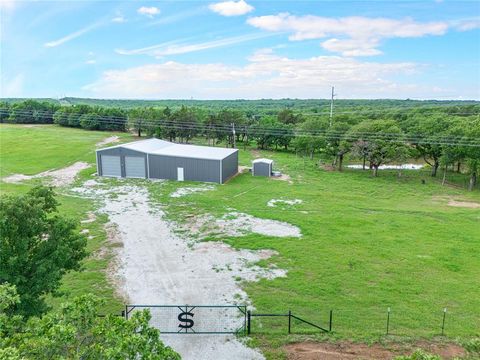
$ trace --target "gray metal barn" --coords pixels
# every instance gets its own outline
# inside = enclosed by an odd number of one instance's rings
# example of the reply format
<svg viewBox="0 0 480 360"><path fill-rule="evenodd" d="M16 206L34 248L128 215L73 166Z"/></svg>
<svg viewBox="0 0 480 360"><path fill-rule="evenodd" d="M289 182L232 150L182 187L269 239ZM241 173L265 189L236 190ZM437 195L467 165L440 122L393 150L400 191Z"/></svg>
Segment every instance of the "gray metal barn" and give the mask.
<svg viewBox="0 0 480 360"><path fill-rule="evenodd" d="M260 159L256 159L252 161L252 175L255 176L265 176L269 177L272 175L273 165L273 160L262 158Z"/></svg>
<svg viewBox="0 0 480 360"><path fill-rule="evenodd" d="M238 172L238 149L232 149L172 143L167 141L153 138L96 150L96 154L98 175L112 177L167 179L182 181L197 181L223 183Z"/></svg>

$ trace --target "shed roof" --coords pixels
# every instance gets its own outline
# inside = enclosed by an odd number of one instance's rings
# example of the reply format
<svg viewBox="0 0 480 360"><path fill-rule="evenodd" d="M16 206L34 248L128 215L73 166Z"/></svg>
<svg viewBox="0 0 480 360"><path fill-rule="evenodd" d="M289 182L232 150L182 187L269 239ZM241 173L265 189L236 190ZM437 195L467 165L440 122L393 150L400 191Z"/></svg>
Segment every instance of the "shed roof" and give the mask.
<svg viewBox="0 0 480 360"><path fill-rule="evenodd" d="M265 163L272 164L273 162L273 160L264 158L258 158L260 159L256 159L251 162L254 163Z"/></svg>
<svg viewBox="0 0 480 360"><path fill-rule="evenodd" d="M217 147L200 146L194 145L178 144L154 138L113 146L96 151L100 151L105 149L120 148L120 147L150 154L170 156L219 160L223 159L239 150L233 149Z"/></svg>

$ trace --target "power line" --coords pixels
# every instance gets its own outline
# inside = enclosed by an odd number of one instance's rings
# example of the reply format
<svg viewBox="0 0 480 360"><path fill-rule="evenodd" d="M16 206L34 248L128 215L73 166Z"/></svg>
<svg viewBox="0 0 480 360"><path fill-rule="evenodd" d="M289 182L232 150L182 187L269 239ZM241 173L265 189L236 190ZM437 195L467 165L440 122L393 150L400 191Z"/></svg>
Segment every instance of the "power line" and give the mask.
<svg viewBox="0 0 480 360"><path fill-rule="evenodd" d="M424 145L430 144L435 145L477 146L476 141L465 137L458 137L460 141L453 142L452 137L447 137L442 140L427 140L423 137L417 138L410 136L405 136L398 134L380 134L364 133L359 133L352 137L342 133L335 134L334 132L329 133L324 130L318 131L309 131L303 132L290 129L291 133L287 132L283 129L259 128L252 128L248 130L255 132L251 135L294 136L323 137L328 136L328 140L333 139L358 140L359 135L364 141L381 140L389 140L401 142L415 142ZM177 123L169 121L156 121L156 122L143 125L144 128L155 128L159 126L163 128L180 131L193 130L208 132L213 131L223 133L230 133L231 129L225 126L210 125L202 125L195 123ZM119 121L114 118L105 118L98 115L94 115L97 121L113 125L126 125L126 118Z"/></svg>
<svg viewBox="0 0 480 360"><path fill-rule="evenodd" d="M480 143L478 139L461 136L445 136L435 140L430 139L426 139L424 134L416 135L405 135L394 133L380 133L360 132L353 135L345 133L328 130L314 130L310 131L295 129L265 128L255 126L243 129L247 135L253 135L299 137L327 138L327 140L343 140L386 141L393 142L414 143L420 145L436 145L467 146L480 147ZM232 129L227 125L205 124L181 122L181 123L169 120L156 120L150 121L138 118L137 120L142 123L142 128L147 129L155 129L159 127L167 130L209 132L213 132L225 134L231 134ZM127 118L113 117L108 117L95 114L91 114L98 122L110 125L124 126L128 123ZM24 115L33 117L32 112L24 111ZM46 116L40 114L40 112L35 112L36 115Z"/></svg>

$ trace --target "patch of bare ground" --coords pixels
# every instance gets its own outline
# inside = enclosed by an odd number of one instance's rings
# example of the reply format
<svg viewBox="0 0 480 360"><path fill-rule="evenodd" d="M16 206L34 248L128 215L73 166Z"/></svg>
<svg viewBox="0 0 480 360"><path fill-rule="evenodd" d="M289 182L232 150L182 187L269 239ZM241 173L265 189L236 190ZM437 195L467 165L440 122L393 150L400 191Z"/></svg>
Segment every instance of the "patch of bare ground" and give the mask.
<svg viewBox="0 0 480 360"><path fill-rule="evenodd" d="M106 270L107 278L115 290L117 296L126 301L123 302L127 303L128 296L124 290L125 288L125 281L124 277L120 275L121 262L119 256L119 251L123 246L121 235L117 227L114 223L107 223L104 228L105 229L107 242L98 252L99 256L102 258L106 258L111 256L111 259Z"/></svg>
<svg viewBox="0 0 480 360"><path fill-rule="evenodd" d="M448 206L456 207L473 208L480 208L480 203L473 202L463 201L450 200L448 203Z"/></svg>
<svg viewBox="0 0 480 360"><path fill-rule="evenodd" d="M120 141L120 138L117 136L110 136L112 137L108 137L102 140L95 145L98 147L100 147L111 143L115 143Z"/></svg>
<svg viewBox="0 0 480 360"><path fill-rule="evenodd" d="M288 344L284 348L287 354L287 359L292 360L340 360L347 359L364 360L368 359L385 360L389 360L402 355L409 355L417 349L422 349L430 353L439 355L444 359L451 359L465 355L465 350L459 345L450 343L446 344L440 343L420 342L413 344L389 344L384 346L379 344L370 345L359 343L344 342L332 343L303 342Z"/></svg>
<svg viewBox="0 0 480 360"><path fill-rule="evenodd" d="M247 172L249 171L251 167L245 166L238 166L238 173L242 173Z"/></svg>
<svg viewBox="0 0 480 360"><path fill-rule="evenodd" d="M292 178L288 175L283 173L279 176L272 176L271 179L275 180L286 181L290 184L292 184L294 182L290 179Z"/></svg>
<svg viewBox="0 0 480 360"><path fill-rule="evenodd" d="M46 183L53 186L64 186L68 185L72 183L79 172L90 167L90 164L83 162L77 162L67 167L55 170L49 170L35 175L31 175L15 174L9 176L2 179L4 182L11 183L20 183L24 181L39 178L46 178Z"/></svg>
<svg viewBox="0 0 480 360"><path fill-rule="evenodd" d="M468 201L457 197L449 196L434 196L432 201L439 202L447 202L447 206L465 208L471 208L473 209L480 208L480 203L472 201Z"/></svg>

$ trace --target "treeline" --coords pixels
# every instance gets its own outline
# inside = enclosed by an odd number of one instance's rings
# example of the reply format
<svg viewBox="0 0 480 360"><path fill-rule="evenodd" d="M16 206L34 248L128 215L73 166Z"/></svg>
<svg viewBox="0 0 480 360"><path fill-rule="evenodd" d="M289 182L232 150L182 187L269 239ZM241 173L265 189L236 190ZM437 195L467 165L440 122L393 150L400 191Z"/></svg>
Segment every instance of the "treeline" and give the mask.
<svg viewBox="0 0 480 360"><path fill-rule="evenodd" d="M293 150L302 155L313 158L315 154L331 159L333 167L341 170L345 157L359 160L376 175L379 167L385 163L401 162L411 158L422 159L431 166L432 176L436 177L440 166L445 170L450 167L459 172L469 172L471 190L476 186L480 160L480 103L439 102L435 105L412 107L383 107L389 100L373 101L378 107L373 106L367 101L361 101L359 106L345 109L337 107L332 118L327 113L299 112L287 107L270 114L227 108L216 110L200 107L181 106L174 109L168 107L142 107L123 109L82 104L65 106L31 100L21 102L0 104L1 121L17 123L55 123L62 126L78 127L93 130L135 131L139 135L154 136L172 141L188 143L194 138L203 137L210 146L222 144L233 147L254 145L261 149Z"/></svg>
<svg viewBox="0 0 480 360"><path fill-rule="evenodd" d="M23 124L56 124L63 126L81 128L92 130L123 131L128 131L128 116L126 112L120 109L85 105L63 106L47 101L25 100L26 101L12 103L4 102L0 102L0 122Z"/></svg>

